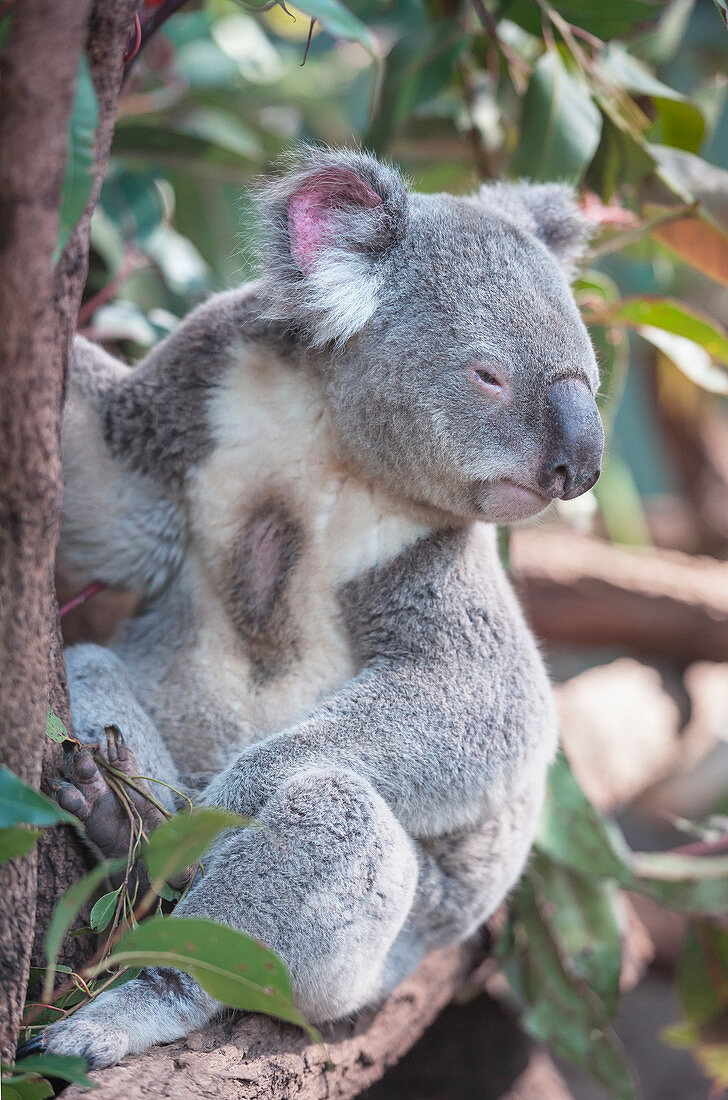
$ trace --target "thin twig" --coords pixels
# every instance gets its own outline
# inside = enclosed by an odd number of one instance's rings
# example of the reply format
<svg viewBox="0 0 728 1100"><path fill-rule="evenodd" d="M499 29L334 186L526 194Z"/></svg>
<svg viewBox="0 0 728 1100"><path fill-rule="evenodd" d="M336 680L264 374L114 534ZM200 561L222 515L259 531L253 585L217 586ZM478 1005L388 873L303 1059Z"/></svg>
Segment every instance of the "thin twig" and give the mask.
<svg viewBox="0 0 728 1100"><path fill-rule="evenodd" d="M116 296L119 290L133 272L140 255L136 245L132 244L126 246L116 272L109 282L80 307L78 317L78 327L83 327L93 316L96 311Z"/></svg>

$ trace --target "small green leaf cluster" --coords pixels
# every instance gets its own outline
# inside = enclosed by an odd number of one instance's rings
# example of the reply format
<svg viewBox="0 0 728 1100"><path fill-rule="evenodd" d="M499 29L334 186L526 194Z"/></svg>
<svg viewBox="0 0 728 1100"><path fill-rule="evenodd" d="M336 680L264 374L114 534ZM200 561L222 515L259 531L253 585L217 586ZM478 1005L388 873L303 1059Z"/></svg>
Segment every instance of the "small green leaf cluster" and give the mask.
<svg viewBox="0 0 728 1100"><path fill-rule="evenodd" d="M43 980L40 1001L26 1004L25 1035L31 1035L45 1024L67 1016L103 991L135 976L143 966L161 965L189 972L212 996L236 1009L269 1014L300 1026L317 1041L319 1036L294 1006L290 980L284 963L270 950L246 934L205 918L168 917L161 915L161 898L177 899L180 895L167 882L197 863L214 842L229 830L253 826L248 820L215 807L199 807L169 818L131 850L135 858L104 860L74 884L57 903L45 937L46 967L31 974L31 987L37 979ZM25 856L41 831L29 825L47 826L64 822L82 828L75 818L5 769L0 769L0 838L3 844L0 861ZM84 1059L66 1059L45 1054L22 1059L15 1067L3 1067L3 1094L29 1100L54 1095L47 1076L89 1085ZM82 908L95 897L86 931L100 934L102 945L80 974L56 962L64 940ZM150 886L144 897L138 897L139 876L131 873L137 856L143 862ZM58 733L57 719L49 723L49 737ZM108 883L121 873L122 883L109 890ZM57 974L66 979L54 989Z"/></svg>

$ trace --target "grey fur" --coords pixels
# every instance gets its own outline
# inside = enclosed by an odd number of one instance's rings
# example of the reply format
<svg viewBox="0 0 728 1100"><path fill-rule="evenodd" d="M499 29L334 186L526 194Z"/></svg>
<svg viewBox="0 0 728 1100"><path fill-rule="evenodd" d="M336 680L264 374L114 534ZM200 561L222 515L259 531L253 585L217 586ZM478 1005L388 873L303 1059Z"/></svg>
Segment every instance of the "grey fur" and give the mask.
<svg viewBox="0 0 728 1100"><path fill-rule="evenodd" d="M411 195L396 172L361 154L310 150L266 194L269 240L263 282L211 299L132 372L82 346L74 370L78 397L68 444L71 479L82 479L99 503L93 517L71 483L64 553L81 579L131 583L146 595L142 611L113 641L113 654L88 645L69 652L71 693L80 736L94 741L103 722L116 721L134 753L169 781L199 787L210 776L201 800L257 817L262 828L230 832L206 857L206 871L176 911L219 919L259 937L288 962L298 1005L314 1022L336 1018L384 996L430 948L470 936L518 879L530 848L556 738L555 709L544 667L498 559L492 522L542 509L543 464L579 450L581 492L602 448L593 395L598 382L595 359L565 278L584 240L582 221L565 189L502 185L472 198ZM220 1009L194 982L152 970L45 1031L48 1049L83 1053L99 1066L198 1026ZM85 529L106 509L129 543L120 569L116 549ZM151 500L153 516L172 516L176 536L159 549L154 524L133 525ZM564 380L581 428L570 437L554 403ZM554 494L566 496L566 482L549 472Z"/></svg>

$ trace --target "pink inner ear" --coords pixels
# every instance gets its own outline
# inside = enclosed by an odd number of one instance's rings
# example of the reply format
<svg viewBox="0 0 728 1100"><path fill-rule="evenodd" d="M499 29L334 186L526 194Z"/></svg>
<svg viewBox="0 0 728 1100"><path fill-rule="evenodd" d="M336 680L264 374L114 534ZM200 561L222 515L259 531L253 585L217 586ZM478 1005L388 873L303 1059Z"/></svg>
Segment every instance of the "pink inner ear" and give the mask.
<svg viewBox="0 0 728 1100"><path fill-rule="evenodd" d="M291 196L288 206L288 228L291 253L296 264L304 272L309 273L314 267L320 251L329 238L333 211L346 205L350 205L368 209L381 205L383 199L353 172L341 171L334 174L322 174L307 181L304 187Z"/></svg>

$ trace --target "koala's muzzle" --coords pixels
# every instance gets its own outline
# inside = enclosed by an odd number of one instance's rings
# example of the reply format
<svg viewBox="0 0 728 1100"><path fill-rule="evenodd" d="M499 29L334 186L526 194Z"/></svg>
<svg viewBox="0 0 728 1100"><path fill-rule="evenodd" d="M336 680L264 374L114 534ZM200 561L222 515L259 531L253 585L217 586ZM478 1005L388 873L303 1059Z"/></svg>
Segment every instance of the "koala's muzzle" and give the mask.
<svg viewBox="0 0 728 1100"><path fill-rule="evenodd" d="M604 442L604 432L595 399L585 383L573 377L558 380L550 384L547 390L546 423L546 455L537 475L538 486L549 498L572 499L584 493L595 484L600 474L600 465Z"/></svg>

